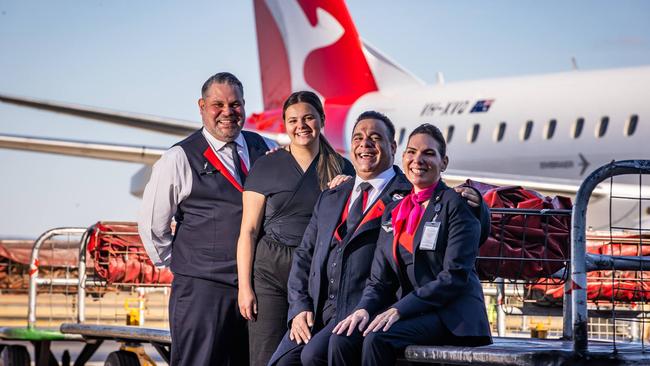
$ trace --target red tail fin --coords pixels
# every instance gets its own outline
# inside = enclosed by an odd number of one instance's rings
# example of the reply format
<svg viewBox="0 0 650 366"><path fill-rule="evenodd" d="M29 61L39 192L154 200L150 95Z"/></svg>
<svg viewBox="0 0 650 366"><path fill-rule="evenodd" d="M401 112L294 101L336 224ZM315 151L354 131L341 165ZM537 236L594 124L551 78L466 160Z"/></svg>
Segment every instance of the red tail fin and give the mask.
<svg viewBox="0 0 650 366"><path fill-rule="evenodd" d="M339 148L343 148L343 124L349 108L358 98L367 93L377 90L377 84L364 54L359 36L348 11L342 0L327 1L323 0L254 0L264 106L266 111L281 108L283 102L294 90L313 90L325 99L327 118L326 133L332 144ZM262 115L252 115L251 122L262 120L269 121ZM327 111L332 103L334 108L332 115ZM278 126L267 126L272 130L278 130Z"/></svg>

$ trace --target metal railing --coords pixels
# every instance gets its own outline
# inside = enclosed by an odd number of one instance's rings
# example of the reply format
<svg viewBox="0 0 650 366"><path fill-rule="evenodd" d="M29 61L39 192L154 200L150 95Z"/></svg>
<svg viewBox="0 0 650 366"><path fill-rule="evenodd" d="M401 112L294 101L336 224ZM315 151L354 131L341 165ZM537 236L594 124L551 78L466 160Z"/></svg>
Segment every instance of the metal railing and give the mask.
<svg viewBox="0 0 650 366"><path fill-rule="evenodd" d="M63 278L59 279L51 278L39 278L39 253L42 246L47 240L57 235L76 235L85 234L87 228L67 227L62 228L57 228L49 230L44 233L36 240L32 249L30 260L30 269L29 271L30 277L28 293L28 329L34 329L36 322L36 307L37 287L40 285L51 285L76 286L79 280L78 278Z"/></svg>
<svg viewBox="0 0 650 366"><path fill-rule="evenodd" d="M587 273L591 271L612 269L619 270L637 270L650 269L650 256L619 256L587 253L586 246L586 217L589 200L593 191L599 183L618 175L636 174L641 175L650 173L650 160L625 160L611 163L601 167L590 174L582 183L577 193L572 215L570 279L567 283L567 295L565 299L571 303L570 312L565 314L572 325L572 331L569 335L573 338L573 351L579 356L585 356L588 351L588 332ZM644 200L641 196L641 183L638 197L633 199ZM633 197L610 197L627 199ZM569 333L565 328L565 334Z"/></svg>

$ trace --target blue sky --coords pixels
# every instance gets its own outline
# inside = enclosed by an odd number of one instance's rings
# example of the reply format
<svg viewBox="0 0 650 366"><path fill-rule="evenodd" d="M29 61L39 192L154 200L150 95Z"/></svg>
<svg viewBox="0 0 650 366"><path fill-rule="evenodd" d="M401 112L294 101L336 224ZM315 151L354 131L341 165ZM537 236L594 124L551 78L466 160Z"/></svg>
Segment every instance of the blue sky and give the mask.
<svg viewBox="0 0 650 366"><path fill-rule="evenodd" d="M200 122L196 104L201 84L210 74L226 70L235 73L244 82L247 114L261 110L259 72L252 2L246 1L55 1L20 1L0 0L0 92L191 120ZM349 9L361 36L403 66L427 82L434 82L437 71L442 71L447 82L475 79L566 71L571 68L571 57L576 57L580 69L597 69L650 64L650 1L469 1L349 1ZM0 237L33 237L54 226L87 226L98 220L134 220L140 200L128 194L131 176L139 169L140 165L35 153L0 150ZM0 104L0 133L7 133L168 147L179 138L71 117Z"/></svg>

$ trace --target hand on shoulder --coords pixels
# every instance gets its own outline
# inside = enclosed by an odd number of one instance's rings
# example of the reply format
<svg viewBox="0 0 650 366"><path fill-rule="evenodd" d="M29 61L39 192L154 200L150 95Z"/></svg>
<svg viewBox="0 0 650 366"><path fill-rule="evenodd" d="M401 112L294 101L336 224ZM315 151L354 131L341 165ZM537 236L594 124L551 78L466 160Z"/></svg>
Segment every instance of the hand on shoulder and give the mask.
<svg viewBox="0 0 650 366"><path fill-rule="evenodd" d="M459 195L467 200L467 204L471 207L479 207L481 202L481 198L477 191L469 187L460 186L453 188Z"/></svg>

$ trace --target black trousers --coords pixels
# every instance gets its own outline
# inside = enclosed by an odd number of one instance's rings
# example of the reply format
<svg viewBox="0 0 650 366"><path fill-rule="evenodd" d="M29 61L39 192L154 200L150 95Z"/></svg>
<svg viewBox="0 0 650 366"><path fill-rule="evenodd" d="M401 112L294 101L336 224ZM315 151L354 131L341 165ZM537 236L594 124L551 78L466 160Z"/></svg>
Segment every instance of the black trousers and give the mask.
<svg viewBox="0 0 650 366"><path fill-rule="evenodd" d="M389 330L385 332L381 331L368 334L363 341L362 352L362 365L394 365L397 358L402 356L406 347L414 344L425 345L448 344L454 337L442 322L437 313L431 313L404 320L400 320L393 324Z"/></svg>
<svg viewBox="0 0 650 366"><path fill-rule="evenodd" d="M258 313L255 321L249 321L249 334L250 366L266 366L281 341L287 330L288 297L287 286L294 248L270 240L266 238L262 238L257 245L253 267L253 286L257 301Z"/></svg>
<svg viewBox="0 0 650 366"><path fill-rule="evenodd" d="M175 274L172 286L172 290L169 304L170 326L172 340L171 353L171 366L248 365L248 346L246 321L240 314L237 303L237 288L216 282L202 279Z"/></svg>

